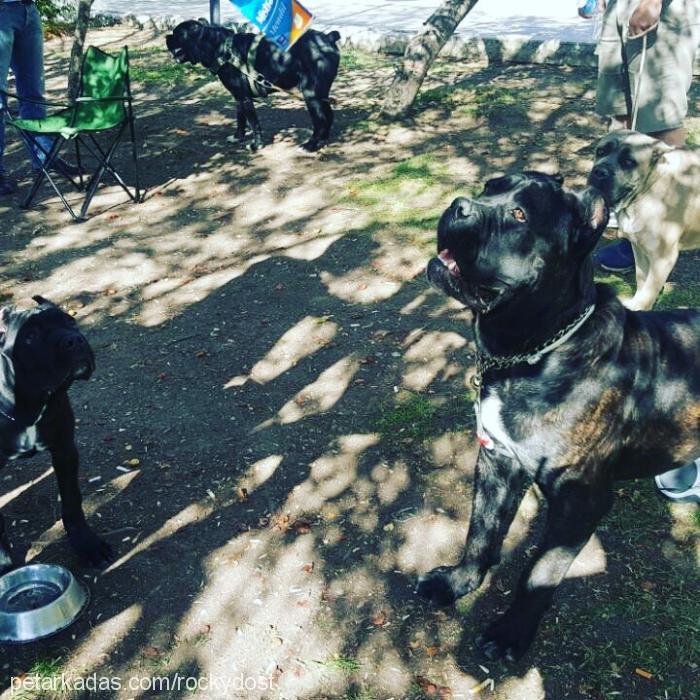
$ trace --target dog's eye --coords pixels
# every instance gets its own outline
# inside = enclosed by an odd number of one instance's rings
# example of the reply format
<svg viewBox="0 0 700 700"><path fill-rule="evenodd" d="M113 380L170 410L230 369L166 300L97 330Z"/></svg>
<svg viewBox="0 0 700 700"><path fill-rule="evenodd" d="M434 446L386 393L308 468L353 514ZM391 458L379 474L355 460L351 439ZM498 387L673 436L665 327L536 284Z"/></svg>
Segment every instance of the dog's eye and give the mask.
<svg viewBox="0 0 700 700"><path fill-rule="evenodd" d="M519 208L516 208L511 211L511 215L518 221L522 222L526 222L527 220L526 216L523 210Z"/></svg>
<svg viewBox="0 0 700 700"><path fill-rule="evenodd" d="M620 160L620 164L624 169L628 169L630 170L635 168L637 164L634 158L628 155L623 155Z"/></svg>

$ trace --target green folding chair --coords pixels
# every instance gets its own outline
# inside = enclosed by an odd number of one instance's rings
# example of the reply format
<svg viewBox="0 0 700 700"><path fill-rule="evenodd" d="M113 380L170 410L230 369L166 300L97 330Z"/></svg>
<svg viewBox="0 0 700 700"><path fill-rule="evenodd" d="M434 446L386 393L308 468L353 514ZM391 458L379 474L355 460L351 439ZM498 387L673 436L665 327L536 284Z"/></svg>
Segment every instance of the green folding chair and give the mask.
<svg viewBox="0 0 700 700"><path fill-rule="evenodd" d="M42 102L49 106L59 105L65 107L40 119L14 118L5 103L2 110L7 122L18 129L30 152L44 155L35 159L39 168L30 191L21 206L26 209L30 206L44 180L49 182L75 221L84 221L91 201L105 173L109 173L135 203L143 200L139 182L133 112L129 76L128 50L126 46L116 55L111 55L91 45L84 54L81 68L79 96L73 104ZM76 163L81 173L76 179L64 174L77 190L86 192L79 214L74 211L59 188L54 174L50 173L51 166L67 143L74 142ZM112 158L127 128L130 137L136 184L130 190L112 163ZM83 149L91 154L98 163L96 171L85 183L81 155ZM111 131L112 143L106 148L98 142L96 135ZM48 152L37 140L37 136L55 136ZM4 92L8 97L19 98L16 94Z"/></svg>

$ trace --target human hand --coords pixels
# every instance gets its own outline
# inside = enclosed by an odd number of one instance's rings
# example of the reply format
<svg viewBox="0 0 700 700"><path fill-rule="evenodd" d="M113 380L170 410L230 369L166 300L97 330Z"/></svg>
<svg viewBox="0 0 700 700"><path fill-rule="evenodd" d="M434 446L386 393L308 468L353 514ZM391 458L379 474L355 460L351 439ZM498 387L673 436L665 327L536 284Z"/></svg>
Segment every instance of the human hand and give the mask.
<svg viewBox="0 0 700 700"><path fill-rule="evenodd" d="M628 30L630 39L640 35L652 28L658 23L660 17L662 6L662 0L642 0L630 17Z"/></svg>

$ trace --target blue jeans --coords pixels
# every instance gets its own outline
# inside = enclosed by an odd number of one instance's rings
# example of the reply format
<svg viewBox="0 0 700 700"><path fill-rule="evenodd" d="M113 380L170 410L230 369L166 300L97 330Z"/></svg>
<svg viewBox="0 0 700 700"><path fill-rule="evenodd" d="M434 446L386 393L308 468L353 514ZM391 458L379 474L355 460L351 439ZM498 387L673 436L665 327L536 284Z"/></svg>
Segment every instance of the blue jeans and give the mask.
<svg viewBox="0 0 700 700"><path fill-rule="evenodd" d="M21 118L35 119L47 116L44 105L23 101L21 98L43 100L44 86L43 43L43 33L40 15L34 4L26 5L16 2L0 2L0 88L7 91L8 74L11 67L15 77L16 91L20 98L19 113ZM0 118L0 172L4 172L3 161L5 145L5 127L4 120ZM46 151L50 150L53 141L51 137L42 136L36 140ZM32 159L36 158L33 153L29 155Z"/></svg>

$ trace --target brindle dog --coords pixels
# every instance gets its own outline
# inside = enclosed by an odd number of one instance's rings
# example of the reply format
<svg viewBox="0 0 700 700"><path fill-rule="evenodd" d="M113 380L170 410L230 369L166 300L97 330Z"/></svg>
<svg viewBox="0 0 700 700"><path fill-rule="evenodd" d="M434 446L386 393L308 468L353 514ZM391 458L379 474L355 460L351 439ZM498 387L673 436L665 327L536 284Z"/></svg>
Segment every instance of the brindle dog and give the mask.
<svg viewBox="0 0 700 700"><path fill-rule="evenodd" d="M177 61L203 65L217 77L237 101L237 122L236 139L244 140L247 124L251 129L254 136L249 148L256 150L263 146L263 138L253 101L253 97L263 97L276 88L287 90L299 87L313 123L313 135L301 148L310 152L316 151L327 144L333 119L329 93L338 71L340 55L337 45L341 35L336 31L326 33L309 29L285 52L260 35L244 32L235 32L220 26L212 26L202 20L188 20L177 25L166 38L167 47Z"/></svg>
<svg viewBox="0 0 700 700"><path fill-rule="evenodd" d="M576 194L563 188L559 177L527 172L490 180L478 199L457 198L443 214L438 227L438 256L429 262L427 276L437 288L473 310L478 374L481 384L476 405L479 449L470 525L464 555L458 565L435 569L418 579L417 594L442 606L478 588L489 568L495 564L527 482L537 482L548 503L547 522L541 542L520 580L511 606L477 641L489 658L517 659L527 651L555 591L573 561L613 504L613 481L653 475L680 466L700 453L700 311L633 312L625 309L608 287L594 284L591 252L608 222L603 197L592 187Z"/></svg>

